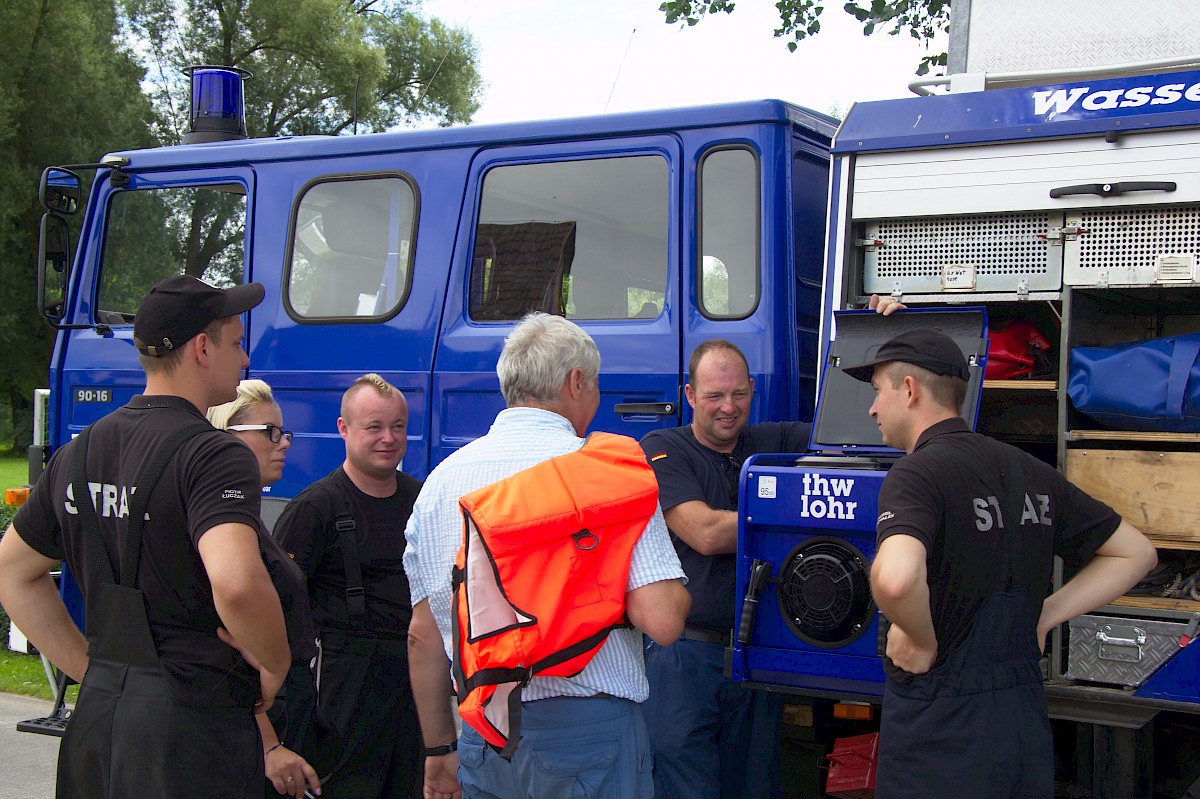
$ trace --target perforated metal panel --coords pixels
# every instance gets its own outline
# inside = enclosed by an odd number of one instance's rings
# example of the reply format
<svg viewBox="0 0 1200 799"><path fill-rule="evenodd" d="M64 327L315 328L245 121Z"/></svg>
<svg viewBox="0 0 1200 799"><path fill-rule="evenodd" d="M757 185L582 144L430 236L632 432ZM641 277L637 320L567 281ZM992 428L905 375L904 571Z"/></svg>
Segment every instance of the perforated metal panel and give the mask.
<svg viewBox="0 0 1200 799"><path fill-rule="evenodd" d="M907 294L983 292L1054 291L1061 288L1062 248L1048 233L1061 226L1061 214L1035 212L992 215L906 218L871 221L864 224L861 246L865 293L890 293L897 288Z"/></svg>
<svg viewBox="0 0 1200 799"><path fill-rule="evenodd" d="M1146 285L1196 282L1195 262L1200 256L1200 205L1173 205L1087 210L1068 214L1067 227L1076 226L1083 231L1064 247L1064 282L1073 286L1117 285Z"/></svg>

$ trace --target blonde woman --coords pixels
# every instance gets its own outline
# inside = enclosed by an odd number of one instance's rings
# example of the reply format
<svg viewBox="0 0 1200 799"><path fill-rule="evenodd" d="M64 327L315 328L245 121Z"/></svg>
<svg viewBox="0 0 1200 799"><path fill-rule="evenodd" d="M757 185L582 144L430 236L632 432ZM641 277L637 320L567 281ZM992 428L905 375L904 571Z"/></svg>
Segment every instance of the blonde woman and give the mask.
<svg viewBox="0 0 1200 799"><path fill-rule="evenodd" d="M263 487L276 483L281 477L287 451L291 445L293 434L283 429L281 411L273 396L270 386L262 380L242 380L237 389L237 397L234 401L210 408L207 415L210 422L217 428L231 431L249 447L258 459Z"/></svg>
<svg viewBox="0 0 1200 799"><path fill-rule="evenodd" d="M306 706L315 707L309 663L316 654L315 635L303 573L270 536L260 527L260 550L281 599L292 653L293 664L275 708L269 714L261 713L256 716L263 743L266 777L276 794L302 797L307 788L319 796L320 784L316 770L298 753L283 743L281 737L293 746L299 747L298 740L303 738L312 710L304 711ZM293 435L283 427L281 411L268 384L260 380L244 380L238 385L236 400L208 409L208 419L217 428L227 430L244 442L257 457L263 487L280 480Z"/></svg>

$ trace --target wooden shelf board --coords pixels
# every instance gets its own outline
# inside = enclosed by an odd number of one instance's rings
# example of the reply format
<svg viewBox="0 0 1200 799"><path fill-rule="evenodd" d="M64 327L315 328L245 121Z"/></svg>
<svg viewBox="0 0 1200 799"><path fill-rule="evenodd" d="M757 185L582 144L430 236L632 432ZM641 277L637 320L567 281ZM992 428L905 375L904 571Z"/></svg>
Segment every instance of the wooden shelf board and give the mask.
<svg viewBox="0 0 1200 799"><path fill-rule="evenodd" d="M1173 610L1185 612L1200 612L1200 602L1189 600L1147 596L1123 596L1109 603L1114 606L1150 609Z"/></svg>
<svg viewBox="0 0 1200 799"><path fill-rule="evenodd" d="M1176 550L1200 551L1200 540L1192 539L1167 539L1160 535L1148 534L1147 536L1157 549Z"/></svg>
<svg viewBox="0 0 1200 799"><path fill-rule="evenodd" d="M984 389L1012 391L1057 391L1057 381L1053 380L984 380L983 385Z"/></svg>
<svg viewBox="0 0 1200 799"><path fill-rule="evenodd" d="M1124 441L1147 442L1189 443L1200 443L1200 433L1139 432L1135 431L1083 430L1072 430L1067 432L1066 437L1068 441Z"/></svg>

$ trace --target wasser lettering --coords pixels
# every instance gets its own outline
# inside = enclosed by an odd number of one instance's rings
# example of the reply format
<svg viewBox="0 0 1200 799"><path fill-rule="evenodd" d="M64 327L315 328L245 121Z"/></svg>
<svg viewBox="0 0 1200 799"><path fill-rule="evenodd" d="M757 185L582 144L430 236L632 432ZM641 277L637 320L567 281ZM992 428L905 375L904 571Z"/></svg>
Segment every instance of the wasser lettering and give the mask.
<svg viewBox="0 0 1200 799"><path fill-rule="evenodd" d="M1051 116L1068 112L1077 105L1083 110L1091 111L1138 107L1146 105L1160 106L1174 104L1182 99L1194 102L1200 101L1200 83L1190 84L1169 84L1157 87L1143 86L1124 89L1106 89L1093 91L1087 86L1064 89L1033 91L1034 113L1039 116Z"/></svg>

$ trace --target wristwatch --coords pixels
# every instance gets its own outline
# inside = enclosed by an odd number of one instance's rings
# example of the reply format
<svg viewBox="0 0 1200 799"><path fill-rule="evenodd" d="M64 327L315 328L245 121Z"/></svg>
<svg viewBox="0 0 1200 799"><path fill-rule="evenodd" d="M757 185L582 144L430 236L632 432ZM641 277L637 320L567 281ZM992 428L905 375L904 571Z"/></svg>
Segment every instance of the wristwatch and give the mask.
<svg viewBox="0 0 1200 799"><path fill-rule="evenodd" d="M457 750L458 746L457 739L447 744L436 747L429 747L425 748L425 757L431 757L444 756Z"/></svg>

